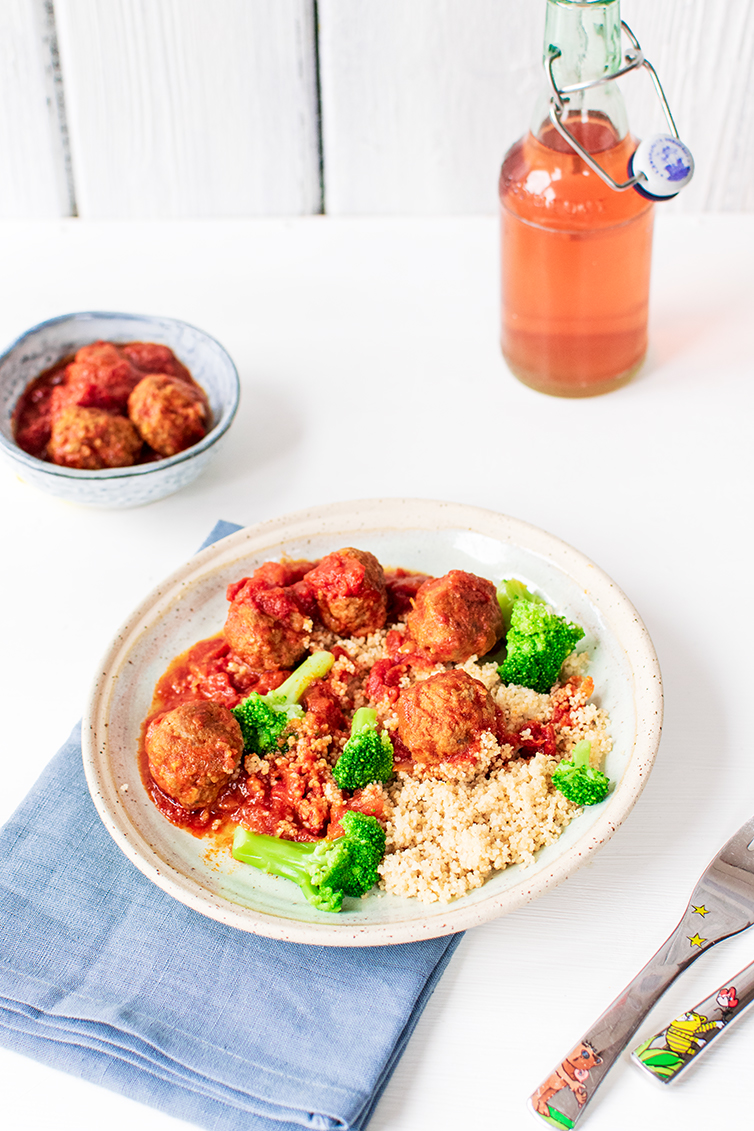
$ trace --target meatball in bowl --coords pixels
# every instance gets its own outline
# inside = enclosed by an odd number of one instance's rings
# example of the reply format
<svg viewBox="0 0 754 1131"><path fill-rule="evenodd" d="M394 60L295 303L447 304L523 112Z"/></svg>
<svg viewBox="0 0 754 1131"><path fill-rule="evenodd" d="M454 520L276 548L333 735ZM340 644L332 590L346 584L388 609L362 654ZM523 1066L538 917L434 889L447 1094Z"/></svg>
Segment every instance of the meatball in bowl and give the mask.
<svg viewBox="0 0 754 1131"><path fill-rule="evenodd" d="M196 478L218 451L238 410L239 382L235 365L223 346L203 331L176 319L116 313L84 312L56 317L27 331L0 356L0 394L3 410L0 422L0 455L11 464L19 478L53 495L81 504L109 508L124 508L152 502L180 490Z"/></svg>

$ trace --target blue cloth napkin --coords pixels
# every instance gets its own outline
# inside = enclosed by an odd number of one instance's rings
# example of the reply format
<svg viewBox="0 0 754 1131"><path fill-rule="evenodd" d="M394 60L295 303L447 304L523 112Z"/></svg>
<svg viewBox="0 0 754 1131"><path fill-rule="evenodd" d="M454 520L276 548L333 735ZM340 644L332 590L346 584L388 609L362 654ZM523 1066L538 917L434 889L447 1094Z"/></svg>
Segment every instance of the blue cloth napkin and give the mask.
<svg viewBox="0 0 754 1131"><path fill-rule="evenodd" d="M334 948L293 944L257 937L210 920L179 903L150 883L124 856L107 833L91 801L82 769L79 725L0 833L0 1044L213 1131L284 1131L365 1127L429 997L461 936L452 936L390 947ZM229 523L218 523L205 545L239 528Z"/></svg>

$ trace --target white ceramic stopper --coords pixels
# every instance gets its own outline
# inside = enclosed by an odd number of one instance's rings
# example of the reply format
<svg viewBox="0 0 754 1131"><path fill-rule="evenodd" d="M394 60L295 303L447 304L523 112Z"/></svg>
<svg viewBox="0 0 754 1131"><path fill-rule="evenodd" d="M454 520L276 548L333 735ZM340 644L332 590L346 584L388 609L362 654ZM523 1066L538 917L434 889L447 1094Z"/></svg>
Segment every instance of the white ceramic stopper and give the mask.
<svg viewBox="0 0 754 1131"><path fill-rule="evenodd" d="M656 134L647 138L640 143L631 160L630 167L631 176L642 172L646 179L641 181L635 186L643 195L660 200L673 197L691 180L694 170L694 161L690 151L681 141L669 134Z"/></svg>

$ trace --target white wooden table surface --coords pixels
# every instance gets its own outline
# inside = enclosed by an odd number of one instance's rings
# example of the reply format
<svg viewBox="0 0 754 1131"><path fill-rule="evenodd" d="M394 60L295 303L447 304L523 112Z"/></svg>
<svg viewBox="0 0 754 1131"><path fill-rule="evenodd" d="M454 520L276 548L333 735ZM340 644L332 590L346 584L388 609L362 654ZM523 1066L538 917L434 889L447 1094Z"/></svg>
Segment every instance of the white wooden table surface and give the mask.
<svg viewBox="0 0 754 1131"><path fill-rule="evenodd" d="M3 730L0 819L9 815L80 716L96 662L121 621L156 582L194 552L218 517L247 524L319 503L384 495L449 499L497 509L539 525L582 550L609 573L635 603L655 641L664 675L667 719L656 768L632 815L607 846L561 887L526 908L467 934L428 1006L374 1117L370 1131L448 1131L532 1126L525 1098L674 928L697 876L727 836L754 811L754 756L750 726L752 507L754 216L658 217L650 358L635 383L606 397L581 401L550 400L523 387L507 373L497 349L497 223L491 218L110 223L51 221L1 227L0 345L43 318L72 310L103 309L164 313L195 323L221 339L237 362L243 385L242 406L226 447L210 470L189 489L160 503L126 512L82 510L41 495L0 466ZM720 1039L697 1071L673 1090L646 1082L628 1062L617 1065L589 1112L594 1131L743 1125L749 1102L754 1014ZM0 1049L0 1086L4 1126L62 1131L168 1131L176 1120ZM744 935L703 956L668 994L638 1034L647 1036L751 960L754 941Z"/></svg>

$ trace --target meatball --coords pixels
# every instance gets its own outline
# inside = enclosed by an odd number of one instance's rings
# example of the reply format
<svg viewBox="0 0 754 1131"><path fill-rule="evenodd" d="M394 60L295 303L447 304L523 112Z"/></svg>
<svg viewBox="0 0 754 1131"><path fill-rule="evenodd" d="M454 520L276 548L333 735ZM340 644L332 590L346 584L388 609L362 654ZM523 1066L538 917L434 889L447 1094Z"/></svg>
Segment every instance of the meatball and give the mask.
<svg viewBox="0 0 754 1131"><path fill-rule="evenodd" d="M141 374L148 373L156 373L174 376L195 384L188 370L176 357L170 348L159 343L135 341L124 344L120 348L122 353Z"/></svg>
<svg viewBox="0 0 754 1131"><path fill-rule="evenodd" d="M504 630L503 620L493 584L488 580L460 570L451 570L448 574L425 583L417 592L413 609L406 621L408 633L422 651L438 662L463 662L473 655L482 656L492 649Z"/></svg>
<svg viewBox="0 0 754 1131"><path fill-rule="evenodd" d="M325 627L339 635L363 637L383 627L386 621L387 609L387 593L383 569L376 557L367 551L347 547L325 556L304 580L315 597L319 615Z"/></svg>
<svg viewBox="0 0 754 1131"><path fill-rule="evenodd" d="M402 743L407 747L415 761L428 764L441 762L465 752L481 733L496 729L497 712L493 700L482 683L460 670L452 670L431 676L402 691L397 703L398 735Z"/></svg>
<svg viewBox="0 0 754 1131"><path fill-rule="evenodd" d="M199 386L166 374L149 374L141 379L128 397L128 413L133 423L144 440L161 456L171 456L186 449L203 438L207 430L210 418L209 406L206 396Z"/></svg>
<svg viewBox="0 0 754 1131"><path fill-rule="evenodd" d="M302 614L291 588L266 585L265 580L253 577L229 584L226 594L230 606L224 627L224 636L233 653L254 669L269 670L292 667L304 656L308 643L308 633L312 623Z"/></svg>
<svg viewBox="0 0 754 1131"><path fill-rule="evenodd" d="M53 391L52 398L53 414L69 404L115 411L121 411L125 409L130 394L142 376L120 352L116 346L108 342L99 341L78 350L73 361L67 366L65 382Z"/></svg>
<svg viewBox="0 0 754 1131"><path fill-rule="evenodd" d="M48 457L54 463L68 467L89 470L129 466L133 465L142 448L142 440L129 420L100 409L69 405L53 417L50 441L48 447Z"/></svg>
<svg viewBox="0 0 754 1131"><path fill-rule="evenodd" d="M182 704L151 722L145 735L145 746L151 775L158 786L171 798L187 809L199 809L212 805L240 765L244 746L240 725L230 710L216 703L206 700Z"/></svg>

